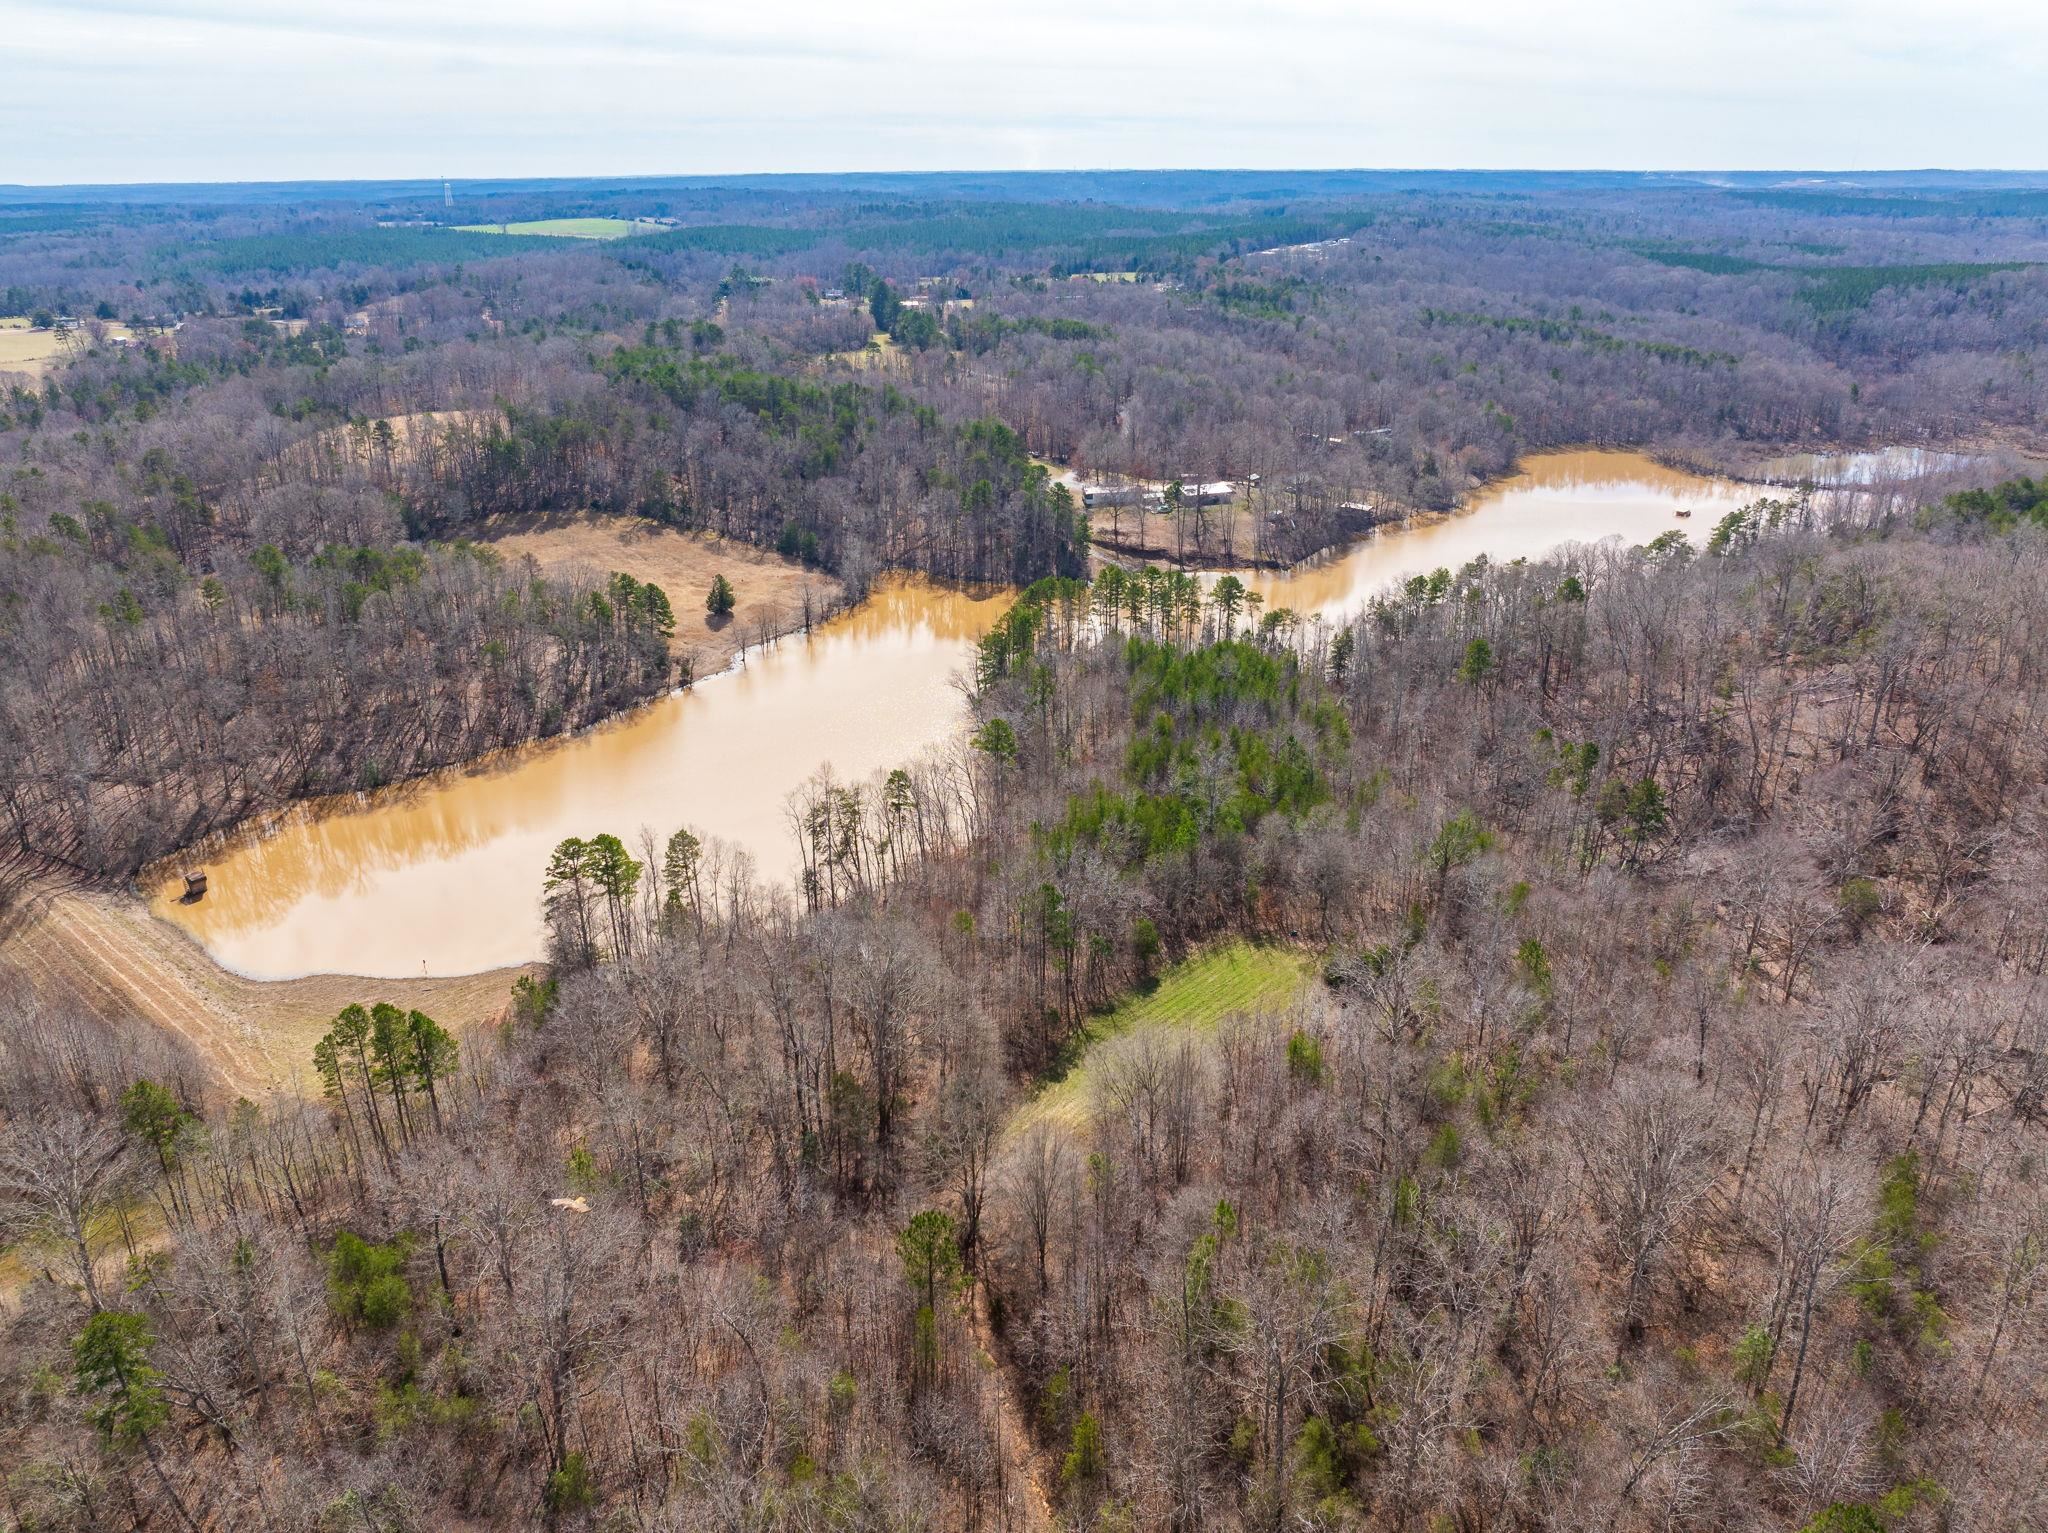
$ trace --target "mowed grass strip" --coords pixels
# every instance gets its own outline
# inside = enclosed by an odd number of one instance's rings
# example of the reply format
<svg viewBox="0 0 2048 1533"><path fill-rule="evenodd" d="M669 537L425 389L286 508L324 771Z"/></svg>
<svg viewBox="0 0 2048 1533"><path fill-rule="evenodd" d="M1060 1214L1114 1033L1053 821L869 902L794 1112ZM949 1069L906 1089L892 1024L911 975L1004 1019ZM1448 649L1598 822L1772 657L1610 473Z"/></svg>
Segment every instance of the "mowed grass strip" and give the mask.
<svg viewBox="0 0 2048 1533"><path fill-rule="evenodd" d="M534 220L506 223L457 226L458 232L520 235L602 240L622 238L655 226L641 224L633 220L604 217L583 217Z"/></svg>
<svg viewBox="0 0 2048 1533"><path fill-rule="evenodd" d="M1150 987L1133 993L1113 1008L1091 1017L1069 1045L1066 1060L1016 1114L1009 1130L1014 1134L1039 1121L1055 1121L1072 1130L1084 1127L1090 1090L1090 1063L1104 1045L1150 1027L1210 1033L1224 1017L1245 1013L1270 1014L1285 1010L1308 986L1317 970L1316 956L1296 950L1235 941L1206 950L1169 968Z"/></svg>

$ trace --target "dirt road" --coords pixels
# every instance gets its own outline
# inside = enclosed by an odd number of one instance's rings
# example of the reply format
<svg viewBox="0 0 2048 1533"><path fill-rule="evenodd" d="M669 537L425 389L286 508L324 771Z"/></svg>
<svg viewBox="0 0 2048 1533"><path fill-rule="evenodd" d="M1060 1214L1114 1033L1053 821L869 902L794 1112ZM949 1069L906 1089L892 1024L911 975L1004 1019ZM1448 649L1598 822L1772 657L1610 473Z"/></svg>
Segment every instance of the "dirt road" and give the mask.
<svg viewBox="0 0 2048 1533"><path fill-rule="evenodd" d="M1013 1380L998 1355L984 1285L976 1283L971 1291L969 1320L983 1367L990 1376L999 1460L1001 1464L1001 1533L1048 1533L1059 1525L1045 1488L1046 1481Z"/></svg>

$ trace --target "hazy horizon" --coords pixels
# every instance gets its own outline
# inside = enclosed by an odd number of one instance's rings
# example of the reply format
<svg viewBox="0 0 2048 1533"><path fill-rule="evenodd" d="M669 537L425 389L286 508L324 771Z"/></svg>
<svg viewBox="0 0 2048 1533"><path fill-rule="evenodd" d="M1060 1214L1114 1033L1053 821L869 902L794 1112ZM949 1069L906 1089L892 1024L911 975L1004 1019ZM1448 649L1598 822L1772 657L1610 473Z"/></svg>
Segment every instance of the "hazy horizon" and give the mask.
<svg viewBox="0 0 2048 1533"><path fill-rule="evenodd" d="M1640 177L1712 186L1721 178L1742 178L1742 185L1766 184L1771 178L1790 178L1786 184L1878 187L1918 184L1920 178L1982 179L1999 184L2048 180L2048 162L2032 166L1896 165L1847 168L1819 166L1673 168L1669 166L1623 167L1599 165L1540 167L1509 165L1272 165L1194 164L1060 165L1026 168L965 164L904 171L855 166L821 170L703 171L684 169L598 169L562 174L524 174L514 171L474 176L422 173L148 180L0 181L0 191L167 189L191 187L275 188L322 187L413 187L436 194L445 183L455 189L554 184L686 185L778 181L839 181L963 177L1109 177L1159 175L1351 175L1377 177L1525 176Z"/></svg>
<svg viewBox="0 0 2048 1533"><path fill-rule="evenodd" d="M2048 14L2013 0L1967 0L1937 15L1904 0L1713 0L1647 26L1631 5L1597 0L1548 16L1488 0L1448 13L1415 0L1396 0L1365 15L1334 0L1290 0L1252 12L1198 0L1164 20L1128 3L960 8L913 0L855 22L812 0L748 10L601 0L571 15L527 0L450 0L425 13L392 0L311 0L284 16L257 0L0 0L0 46L12 87L0 103L0 181L27 186L456 178L876 173L1076 167L1306 169L1369 167L1706 172L1822 165L1839 174L1946 165L1985 171L2034 170L2048 162L2048 136L2031 104L2048 60Z"/></svg>

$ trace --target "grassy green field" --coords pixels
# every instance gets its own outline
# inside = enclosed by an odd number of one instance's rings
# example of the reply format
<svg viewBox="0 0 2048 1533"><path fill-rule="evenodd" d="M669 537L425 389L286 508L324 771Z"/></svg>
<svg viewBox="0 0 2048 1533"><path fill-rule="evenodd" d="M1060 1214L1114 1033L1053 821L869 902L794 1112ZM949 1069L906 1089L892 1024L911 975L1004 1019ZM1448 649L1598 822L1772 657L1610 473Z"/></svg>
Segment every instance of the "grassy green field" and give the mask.
<svg viewBox="0 0 2048 1533"><path fill-rule="evenodd" d="M457 226L458 232L536 236L597 240L616 239L655 228L632 220L602 217L548 219L509 223Z"/></svg>
<svg viewBox="0 0 2048 1533"><path fill-rule="evenodd" d="M1319 966L1313 955L1285 948L1257 946L1239 941L1206 950L1170 968L1150 987L1133 993L1115 1007L1091 1018L1072 1046L1065 1069L1045 1082L1034 1098L1017 1113L1011 1125L1012 1134L1044 1119L1079 1128L1085 1120L1090 1088L1089 1061L1104 1043L1150 1028L1211 1032L1224 1017L1242 1013L1274 1013L1285 1009L1308 987Z"/></svg>

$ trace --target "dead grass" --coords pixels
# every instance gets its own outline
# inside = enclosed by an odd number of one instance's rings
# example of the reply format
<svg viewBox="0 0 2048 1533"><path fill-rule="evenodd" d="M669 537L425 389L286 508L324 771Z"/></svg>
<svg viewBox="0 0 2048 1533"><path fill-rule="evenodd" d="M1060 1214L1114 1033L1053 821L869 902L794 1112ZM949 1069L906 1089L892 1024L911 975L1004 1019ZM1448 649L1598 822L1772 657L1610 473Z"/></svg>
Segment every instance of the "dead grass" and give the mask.
<svg viewBox="0 0 2048 1533"><path fill-rule="evenodd" d="M19 373L39 378L51 362L64 356L73 343L70 337L57 331L31 329L24 318L0 318L0 373Z"/></svg>
<svg viewBox="0 0 2048 1533"><path fill-rule="evenodd" d="M455 1030L495 1019L504 1009L515 979L534 968L505 969L454 978L396 980L325 974L287 981L254 981L224 970L178 928L151 915L137 896L46 881L30 888L10 909L0 932L0 964L17 968L40 994L68 998L116 1027L142 1021L175 1035L216 1071L229 1089L253 1097L311 1076L311 1049L337 1013L350 1002L386 1001L427 1012Z"/></svg>
<svg viewBox="0 0 2048 1533"><path fill-rule="evenodd" d="M38 378L47 374L54 364L89 352L96 344L89 332L83 329L66 332L32 329L28 319L21 316L0 317L0 373L26 374ZM93 321L102 331L107 342L134 342L136 338L131 330L122 323Z"/></svg>
<svg viewBox="0 0 2048 1533"><path fill-rule="evenodd" d="M397 414L382 418L391 428L390 448L379 445L376 431L377 419L329 428L290 446L278 457L281 467L309 473L329 464L351 464L366 469L376 468L389 454L402 460L417 452L445 427L482 419L487 412L475 410L441 410Z"/></svg>
<svg viewBox="0 0 2048 1533"><path fill-rule="evenodd" d="M1029 462L1045 471L1052 482L1064 486L1078 499L1082 493L1083 479L1081 471L1075 467L1063 466L1049 459L1033 455Z"/></svg>
<svg viewBox="0 0 2048 1533"><path fill-rule="evenodd" d="M118 1291L132 1257L170 1249L174 1239L159 1203L139 1196L116 1210L103 1213L89 1223L89 1238L95 1250L95 1276L110 1291ZM18 1306L26 1289L37 1275L67 1264L56 1242L46 1241L23 1241L0 1250L0 1309Z"/></svg>
<svg viewBox="0 0 2048 1533"><path fill-rule="evenodd" d="M906 356L888 333L877 331L865 347L855 350L829 354L828 360L841 362L860 369L902 370L907 364Z"/></svg>
<svg viewBox="0 0 2048 1533"><path fill-rule="evenodd" d="M494 518L481 539L510 559L531 556L544 570L583 567L604 572L620 571L663 587L677 617L674 651L692 658L697 677L710 676L730 664L745 645L803 626L807 590L814 622L844 603L844 590L838 579L748 544L679 530L651 520L578 514ZM723 572L735 587L738 603L731 620L714 626L703 605L714 574Z"/></svg>

